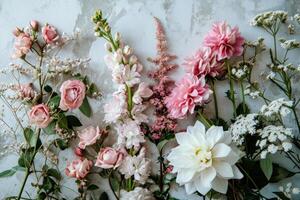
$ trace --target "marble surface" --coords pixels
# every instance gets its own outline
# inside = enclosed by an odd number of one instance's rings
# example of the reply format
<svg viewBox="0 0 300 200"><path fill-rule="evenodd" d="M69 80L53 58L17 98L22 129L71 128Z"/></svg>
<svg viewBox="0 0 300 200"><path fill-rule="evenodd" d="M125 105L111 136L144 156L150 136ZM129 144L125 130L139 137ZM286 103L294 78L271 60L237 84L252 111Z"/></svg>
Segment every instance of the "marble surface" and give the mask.
<svg viewBox="0 0 300 200"><path fill-rule="evenodd" d="M93 102L95 114L92 119L85 119L86 124L95 124L103 119L102 106L105 97L112 91L110 75L104 64L103 58L105 54L103 46L104 41L95 38L93 34L93 25L89 19L97 8L101 9L108 18L114 31L121 32L125 41L132 46L147 70L151 69L151 65L146 61L147 57L155 55L155 32L153 16L158 17L164 25L169 41L170 51L178 56L177 63L181 64L184 58L192 53L201 46L203 37L214 21L226 20L232 25L238 25L244 37L249 40L253 40L260 36L265 36L261 30L249 26L250 19L258 13L265 11L279 9L288 11L294 14L300 9L300 1L294 0L183 0L61 0L28 0L24 1L18 0L0 0L0 66L7 66L10 62L10 55L12 51L13 39L11 32L15 26L26 26L31 19L47 22L54 25L61 31L71 33L77 29L81 29L81 37L71 49L71 56L91 58L91 69L88 73L99 85L104 95L104 99L99 102ZM23 177L23 173L17 173L15 177L0 179L0 198L9 195L15 194ZM222 103L221 116L228 119L230 102L224 96L225 82L218 85L220 98ZM16 165L16 156L10 155L0 160L0 171ZM64 189L67 199L71 199L76 193L67 188L75 188L74 180L64 178ZM192 199L192 197L187 197L181 189L176 189L173 193L181 199ZM256 74L263 71L265 67L265 59L261 58ZM179 68L174 75L175 79L183 75L183 69ZM97 179L97 183L101 183L101 190L107 189L107 183ZM67 151L62 155L66 159L71 159L71 152ZM277 91L271 89L270 93L274 96L279 95ZM300 187L296 176L293 182ZM256 109L256 104L252 104L252 108ZM60 167L63 172L64 163ZM269 188L266 192L273 190Z"/></svg>

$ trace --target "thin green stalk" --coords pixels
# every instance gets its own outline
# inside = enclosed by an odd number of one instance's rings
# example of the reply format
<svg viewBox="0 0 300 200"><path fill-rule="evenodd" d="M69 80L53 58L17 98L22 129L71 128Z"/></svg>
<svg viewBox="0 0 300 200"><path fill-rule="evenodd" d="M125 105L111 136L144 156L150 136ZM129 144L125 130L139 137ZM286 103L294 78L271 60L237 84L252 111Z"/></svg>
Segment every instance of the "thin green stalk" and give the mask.
<svg viewBox="0 0 300 200"><path fill-rule="evenodd" d="M235 119L236 116L236 104L235 99L234 88L234 84L231 74L231 69L230 65L227 60L225 62L227 66L228 71L228 75L230 86L230 99L232 103L233 107L233 115Z"/></svg>
<svg viewBox="0 0 300 200"><path fill-rule="evenodd" d="M243 112L245 115L246 111L246 107L245 96L243 83L244 82L240 81L241 91L242 102Z"/></svg>
<svg viewBox="0 0 300 200"><path fill-rule="evenodd" d="M199 111L197 116L198 120L202 122L205 126L206 128L210 128L211 127L213 123L209 120L205 118L201 112L202 111Z"/></svg>
<svg viewBox="0 0 300 200"><path fill-rule="evenodd" d="M216 93L215 82L212 78L211 81L213 93L214 103L215 111L216 119L219 119L218 105Z"/></svg>

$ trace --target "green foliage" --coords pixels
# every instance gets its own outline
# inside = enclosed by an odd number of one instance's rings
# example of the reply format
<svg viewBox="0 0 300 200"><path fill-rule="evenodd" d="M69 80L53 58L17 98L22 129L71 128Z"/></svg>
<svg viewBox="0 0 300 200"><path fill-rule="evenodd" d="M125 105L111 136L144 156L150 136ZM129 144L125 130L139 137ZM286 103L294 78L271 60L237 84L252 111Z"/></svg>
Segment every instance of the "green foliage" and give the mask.
<svg viewBox="0 0 300 200"><path fill-rule="evenodd" d="M25 170L24 167L16 166L12 167L11 169L7 170L4 171L0 173L0 178L8 177L12 176L18 171L23 171Z"/></svg>
<svg viewBox="0 0 300 200"><path fill-rule="evenodd" d="M82 105L79 107L79 109L85 116L90 117L91 117L92 111L89 103L87 98L86 97L83 101Z"/></svg>
<svg viewBox="0 0 300 200"><path fill-rule="evenodd" d="M271 158L269 156L265 159L260 160L260 167L262 170L267 179L270 180L271 177L273 172L273 167Z"/></svg>

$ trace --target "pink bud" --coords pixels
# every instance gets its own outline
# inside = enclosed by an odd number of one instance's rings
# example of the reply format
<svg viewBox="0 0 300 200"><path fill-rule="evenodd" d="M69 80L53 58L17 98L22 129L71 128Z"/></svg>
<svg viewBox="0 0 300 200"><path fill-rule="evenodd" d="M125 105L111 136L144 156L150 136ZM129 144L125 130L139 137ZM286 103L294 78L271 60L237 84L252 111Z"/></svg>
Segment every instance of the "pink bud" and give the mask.
<svg viewBox="0 0 300 200"><path fill-rule="evenodd" d="M11 32L17 37L24 31L21 30L17 27Z"/></svg>
<svg viewBox="0 0 300 200"><path fill-rule="evenodd" d="M35 20L31 20L30 25L34 31L38 31L39 25L37 21Z"/></svg>
<svg viewBox="0 0 300 200"><path fill-rule="evenodd" d="M84 151L83 153L84 150L78 147L76 147L74 151L74 152L77 156L82 157L84 156Z"/></svg>
<svg viewBox="0 0 300 200"><path fill-rule="evenodd" d="M166 174L171 173L173 171L173 167L174 166L170 165L166 168L165 173Z"/></svg>

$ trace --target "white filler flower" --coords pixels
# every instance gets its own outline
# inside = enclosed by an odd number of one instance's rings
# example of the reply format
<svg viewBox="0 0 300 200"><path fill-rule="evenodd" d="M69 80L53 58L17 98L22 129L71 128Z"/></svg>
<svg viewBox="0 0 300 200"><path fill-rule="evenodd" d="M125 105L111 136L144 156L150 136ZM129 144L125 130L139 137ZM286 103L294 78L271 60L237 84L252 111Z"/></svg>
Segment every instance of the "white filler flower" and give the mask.
<svg viewBox="0 0 300 200"><path fill-rule="evenodd" d="M173 172L177 174L176 182L181 185L185 185L185 189L188 194L191 194L197 191L204 195L212 189L221 193L226 193L228 186L228 179L240 179L244 176L234 164L240 159L237 148L231 146L231 137L228 132L224 132L222 127L213 126L206 131L204 126L201 122L197 121L194 126L190 126L187 128L187 132L177 133L176 135L176 139L179 145L172 150L168 157L168 159L173 167Z"/></svg>

